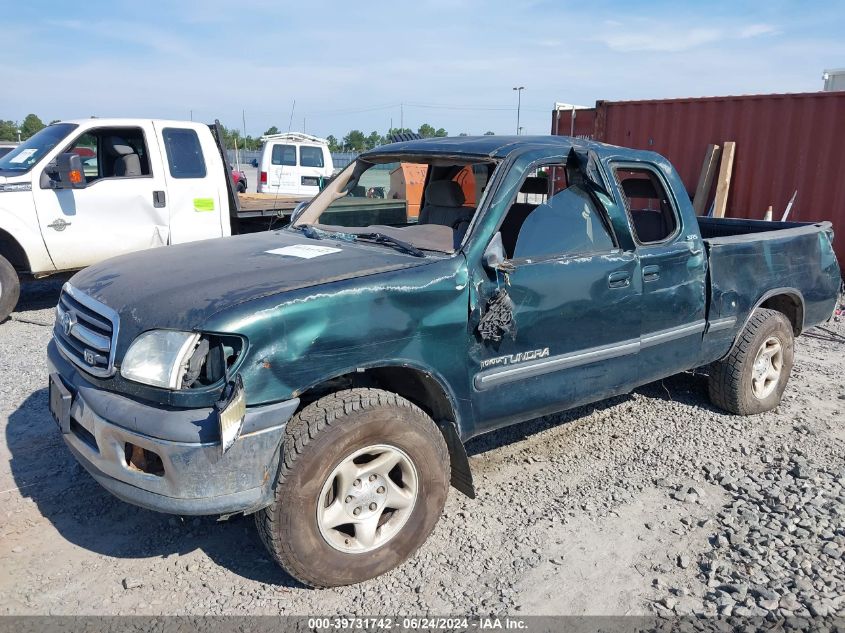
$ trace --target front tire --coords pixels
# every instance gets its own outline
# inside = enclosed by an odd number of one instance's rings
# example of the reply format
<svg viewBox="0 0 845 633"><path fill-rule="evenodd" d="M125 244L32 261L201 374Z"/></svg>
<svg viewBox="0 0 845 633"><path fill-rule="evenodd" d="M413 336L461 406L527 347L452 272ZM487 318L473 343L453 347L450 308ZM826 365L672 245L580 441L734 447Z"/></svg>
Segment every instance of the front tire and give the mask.
<svg viewBox="0 0 845 633"><path fill-rule="evenodd" d="M450 477L449 453L443 437L434 422L418 407L396 394L376 389L359 388L333 393L305 407L287 425L283 442L283 456L273 504L255 514L259 534L273 557L290 575L306 585L324 587L354 584L380 575L401 564L426 540L441 514L448 492Z"/></svg>
<svg viewBox="0 0 845 633"><path fill-rule="evenodd" d="M709 396L714 404L730 412L740 415L751 415L771 410L778 406L790 375L794 357L794 340L792 327L786 316L775 310L761 308L754 311L728 356L712 365L709 380Z"/></svg>
<svg viewBox="0 0 845 633"><path fill-rule="evenodd" d="M9 261L0 255L0 323L6 320L15 308L18 302L20 291L20 282L16 271Z"/></svg>

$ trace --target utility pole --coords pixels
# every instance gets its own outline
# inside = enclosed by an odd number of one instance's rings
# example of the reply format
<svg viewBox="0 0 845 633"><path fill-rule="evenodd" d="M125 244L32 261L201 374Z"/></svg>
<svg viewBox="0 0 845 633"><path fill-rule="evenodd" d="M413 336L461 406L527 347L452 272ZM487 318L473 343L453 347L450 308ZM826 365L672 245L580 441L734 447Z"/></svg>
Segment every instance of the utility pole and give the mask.
<svg viewBox="0 0 845 633"><path fill-rule="evenodd" d="M244 142L246 139L246 134L245 115L245 111L246 110L242 109L242 126Z"/></svg>
<svg viewBox="0 0 845 633"><path fill-rule="evenodd" d="M520 131L520 122L521 100L521 92L525 89L523 85L518 87L513 87L513 91L517 91L518 95L517 123L516 125L517 135L519 135Z"/></svg>
<svg viewBox="0 0 845 633"><path fill-rule="evenodd" d="M190 115L188 116L190 116L190 120L193 121L193 113L192 109L190 110L189 111Z"/></svg>
<svg viewBox="0 0 845 633"><path fill-rule="evenodd" d="M400 128L402 129L404 128L404 124L403 105L404 104L400 103Z"/></svg>

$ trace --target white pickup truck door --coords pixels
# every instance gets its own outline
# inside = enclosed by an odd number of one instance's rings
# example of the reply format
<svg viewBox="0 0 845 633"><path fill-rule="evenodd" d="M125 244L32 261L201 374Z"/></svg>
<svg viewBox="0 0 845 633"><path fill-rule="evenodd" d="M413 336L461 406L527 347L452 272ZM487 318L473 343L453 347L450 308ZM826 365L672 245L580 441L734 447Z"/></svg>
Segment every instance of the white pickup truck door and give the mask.
<svg viewBox="0 0 845 633"><path fill-rule="evenodd" d="M167 188L167 206L169 211L171 243L175 244L229 235L231 231L225 185L226 169L209 128L205 125L180 122L154 122Z"/></svg>
<svg viewBox="0 0 845 633"><path fill-rule="evenodd" d="M158 158L152 123L143 123L124 128L108 129L90 128L77 135L70 145L76 146L85 142L82 137L99 139L88 157L83 157L84 170L91 181L86 188L57 190L40 187L41 171L33 174L33 195L40 229L51 258L58 270L78 269L117 255L168 244L168 209L155 207L154 192L165 190L163 170ZM111 175L114 156L107 156L127 136L136 144L143 137L145 145L137 163L143 166L142 174L119 177ZM110 163L107 172L104 163ZM145 148L148 156L142 155Z"/></svg>

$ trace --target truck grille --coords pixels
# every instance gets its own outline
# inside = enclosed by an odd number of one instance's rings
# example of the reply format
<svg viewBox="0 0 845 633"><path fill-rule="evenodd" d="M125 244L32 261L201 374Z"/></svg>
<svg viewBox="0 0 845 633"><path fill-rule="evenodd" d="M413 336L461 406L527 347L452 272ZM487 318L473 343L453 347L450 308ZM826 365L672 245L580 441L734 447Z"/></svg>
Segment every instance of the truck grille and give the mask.
<svg viewBox="0 0 845 633"><path fill-rule="evenodd" d="M114 374L114 354L119 324L117 313L103 304L95 300L66 283L62 290L56 310L56 320L53 333L57 345L68 359L89 374L100 377L106 377Z"/></svg>

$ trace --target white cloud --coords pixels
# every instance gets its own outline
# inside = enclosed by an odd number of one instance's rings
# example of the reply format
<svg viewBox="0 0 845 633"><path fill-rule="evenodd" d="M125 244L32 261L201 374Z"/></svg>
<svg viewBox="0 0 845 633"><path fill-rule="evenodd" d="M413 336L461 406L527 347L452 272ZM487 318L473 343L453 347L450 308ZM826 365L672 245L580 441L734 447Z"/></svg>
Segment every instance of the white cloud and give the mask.
<svg viewBox="0 0 845 633"><path fill-rule="evenodd" d="M725 34L722 30L714 28L696 28L684 30L666 25L656 25L652 24L648 26L642 25L636 27L616 28L598 36L596 40L603 43L612 50L622 52L646 51L651 52L675 52L687 50L705 44L712 43L724 38Z"/></svg>
<svg viewBox="0 0 845 633"><path fill-rule="evenodd" d="M758 37L764 35L775 35L780 33L773 25L760 23L761 24L754 24L748 25L740 29L738 36L739 38L744 39Z"/></svg>

